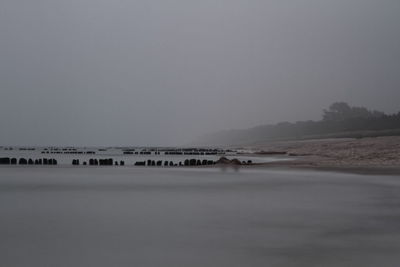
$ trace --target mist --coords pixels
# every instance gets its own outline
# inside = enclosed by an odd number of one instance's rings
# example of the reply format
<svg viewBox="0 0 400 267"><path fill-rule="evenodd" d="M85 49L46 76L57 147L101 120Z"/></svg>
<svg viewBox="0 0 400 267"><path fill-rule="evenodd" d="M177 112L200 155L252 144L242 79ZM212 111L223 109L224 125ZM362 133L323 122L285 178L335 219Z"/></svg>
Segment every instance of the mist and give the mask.
<svg viewBox="0 0 400 267"><path fill-rule="evenodd" d="M261 1L215 0L191 1L169 0L135 1L71 0L67 1L49 0L26 1L4 0L0 4L0 145L184 145L202 134L227 129L236 129L283 121L294 121L320 118L322 109L336 101L345 101L357 106L364 106L390 113L399 112L400 86L400 1L345 0L327 1L308 0L300 1Z"/></svg>

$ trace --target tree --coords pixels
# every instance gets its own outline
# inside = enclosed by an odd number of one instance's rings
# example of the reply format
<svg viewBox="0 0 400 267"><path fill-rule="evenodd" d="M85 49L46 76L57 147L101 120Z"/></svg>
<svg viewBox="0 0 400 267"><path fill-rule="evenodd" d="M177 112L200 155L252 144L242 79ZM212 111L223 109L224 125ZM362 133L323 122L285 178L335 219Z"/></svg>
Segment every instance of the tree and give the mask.
<svg viewBox="0 0 400 267"><path fill-rule="evenodd" d="M345 102L335 102L330 106L328 110L324 110L323 121L342 121L350 119L362 119L379 118L386 115L384 113L379 111L373 110L371 111L364 107L352 107Z"/></svg>

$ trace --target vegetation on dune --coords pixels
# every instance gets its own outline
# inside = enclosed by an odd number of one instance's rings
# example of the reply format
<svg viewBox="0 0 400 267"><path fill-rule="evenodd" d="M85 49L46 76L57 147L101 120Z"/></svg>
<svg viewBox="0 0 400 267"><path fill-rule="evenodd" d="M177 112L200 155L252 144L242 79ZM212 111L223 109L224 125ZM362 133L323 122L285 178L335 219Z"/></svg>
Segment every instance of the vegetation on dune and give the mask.
<svg viewBox="0 0 400 267"><path fill-rule="evenodd" d="M332 138L345 137L360 138L370 136L400 135L400 111L396 114L386 114L382 112L374 110L369 110L364 107L353 107L344 102L335 102L327 109L323 110L323 115L321 120L317 121L301 121L293 123L287 122L283 122L272 125L264 125L248 129L240 130L229 130L207 135L200 139L199 143L224 145L239 144L246 144L266 141L304 139L319 138Z"/></svg>

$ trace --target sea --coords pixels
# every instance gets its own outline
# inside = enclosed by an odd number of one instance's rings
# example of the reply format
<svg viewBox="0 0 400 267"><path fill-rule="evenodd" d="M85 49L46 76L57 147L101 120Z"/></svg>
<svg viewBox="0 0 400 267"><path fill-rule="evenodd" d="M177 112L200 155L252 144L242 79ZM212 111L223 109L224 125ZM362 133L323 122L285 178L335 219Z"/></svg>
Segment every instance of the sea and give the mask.
<svg viewBox="0 0 400 267"><path fill-rule="evenodd" d="M124 166L72 166L70 162L76 155L55 154L61 163L56 166L0 165L0 266L25 267L57 266L62 267L142 266L146 267L169 266L245 267L289 266L400 266L400 177L383 175L362 175L345 173L251 167L233 169L214 167L133 167L134 160L146 157L137 155L119 155L128 163ZM16 156L32 157L44 155L38 152L13 150ZM275 160L276 158L263 157L255 160ZM84 160L94 155L80 155Z"/></svg>

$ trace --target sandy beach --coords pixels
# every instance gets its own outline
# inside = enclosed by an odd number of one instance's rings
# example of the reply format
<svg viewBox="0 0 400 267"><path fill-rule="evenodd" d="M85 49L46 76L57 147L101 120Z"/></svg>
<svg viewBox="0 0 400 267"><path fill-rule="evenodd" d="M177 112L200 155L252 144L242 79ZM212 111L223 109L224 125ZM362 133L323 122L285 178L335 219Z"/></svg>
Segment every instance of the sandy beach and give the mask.
<svg viewBox="0 0 400 267"><path fill-rule="evenodd" d="M305 168L312 168L332 170L347 171L365 173L400 174L400 136L391 136L389 137L382 137L355 139L345 138L347 139L331 139L309 140L295 141L275 142L253 145L245 147L254 151L258 154L262 154L266 155L277 152L285 152L293 160L288 160L277 162L263 164L263 166L276 167Z"/></svg>

